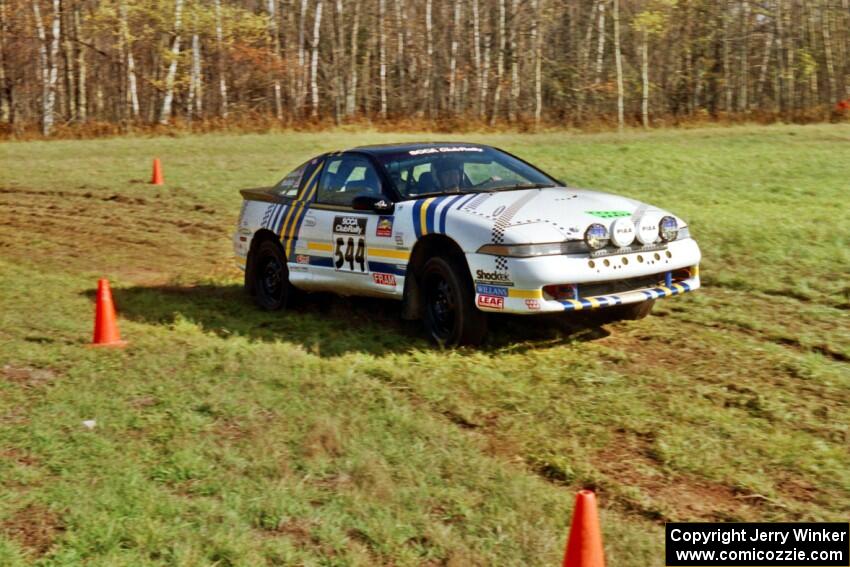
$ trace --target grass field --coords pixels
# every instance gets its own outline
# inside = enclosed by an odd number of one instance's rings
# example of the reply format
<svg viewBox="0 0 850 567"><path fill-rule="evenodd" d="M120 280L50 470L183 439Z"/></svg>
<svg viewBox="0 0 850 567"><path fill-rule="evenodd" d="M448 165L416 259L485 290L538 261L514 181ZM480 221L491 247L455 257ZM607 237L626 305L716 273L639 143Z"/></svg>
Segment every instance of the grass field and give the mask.
<svg viewBox="0 0 850 567"><path fill-rule="evenodd" d="M662 566L664 520L847 520L850 491L850 125L755 127L590 135L469 135L464 138L504 147L578 186L599 188L649 201L685 217L702 248L704 290L658 303L653 318L573 331L555 323L501 319L485 348L442 353L431 348L416 325L400 322L397 304L316 296L283 315L257 312L242 294L239 274L232 266L229 238L241 203L236 188L270 184L317 151L424 136L350 132L11 143L0 144L0 565L77 565L558 565L575 491L588 486L598 490L609 566ZM128 348L116 351L85 348L91 334L93 289L99 276L111 278ZM146 184L152 156L163 158L167 185L161 189Z"/></svg>

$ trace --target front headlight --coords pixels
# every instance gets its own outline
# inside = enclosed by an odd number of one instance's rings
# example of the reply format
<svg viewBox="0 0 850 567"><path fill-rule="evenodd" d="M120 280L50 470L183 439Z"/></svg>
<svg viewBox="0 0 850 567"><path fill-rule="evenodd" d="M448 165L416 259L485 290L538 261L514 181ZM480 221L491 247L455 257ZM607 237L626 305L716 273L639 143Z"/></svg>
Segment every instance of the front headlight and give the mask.
<svg viewBox="0 0 850 567"><path fill-rule="evenodd" d="M584 240L588 247L592 250L597 250L606 246L609 241L609 236L607 228L603 224L593 223L586 229Z"/></svg>
<svg viewBox="0 0 850 567"><path fill-rule="evenodd" d="M664 242L670 242L676 240L678 233L678 224L675 218L668 216L664 216L659 223L659 235Z"/></svg>
<svg viewBox="0 0 850 567"><path fill-rule="evenodd" d="M585 242L579 241L565 241L550 243L501 245L499 244L487 244L480 247L477 252L481 254L486 254L500 256L525 258L532 257L555 255L574 254L587 252L587 248Z"/></svg>

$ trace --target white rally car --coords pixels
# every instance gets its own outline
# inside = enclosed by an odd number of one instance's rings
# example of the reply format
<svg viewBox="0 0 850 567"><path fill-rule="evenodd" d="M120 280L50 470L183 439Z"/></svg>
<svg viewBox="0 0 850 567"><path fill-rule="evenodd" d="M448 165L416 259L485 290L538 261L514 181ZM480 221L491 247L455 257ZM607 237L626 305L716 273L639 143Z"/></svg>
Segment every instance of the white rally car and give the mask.
<svg viewBox="0 0 850 567"><path fill-rule="evenodd" d="M284 308L294 289L402 299L405 318L423 318L428 334L442 346L480 343L486 332L487 312L527 314L603 309L615 318L641 318L648 314L656 299L698 289L700 251L683 220L664 210L611 194L570 187L509 153L483 145L451 143L419 143L360 147L317 156L294 170L273 187L242 190L244 201L233 243L239 265L245 272L245 287L262 309Z"/></svg>

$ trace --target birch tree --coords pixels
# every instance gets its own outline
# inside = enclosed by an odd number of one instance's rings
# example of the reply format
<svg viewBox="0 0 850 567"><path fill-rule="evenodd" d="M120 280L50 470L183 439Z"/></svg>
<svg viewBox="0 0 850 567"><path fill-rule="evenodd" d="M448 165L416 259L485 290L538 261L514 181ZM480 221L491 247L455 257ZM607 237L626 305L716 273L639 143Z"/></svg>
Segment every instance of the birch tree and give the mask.
<svg viewBox="0 0 850 567"><path fill-rule="evenodd" d="M187 109L187 114L190 120L195 116L201 117L203 110L203 89L201 75L201 56L200 39L199 34L196 32L192 34L192 58L189 91Z"/></svg>
<svg viewBox="0 0 850 567"><path fill-rule="evenodd" d="M135 61L132 49L132 40L129 29L126 0L120 0L119 8L120 33L123 39L123 44L126 51L126 69L127 91L127 101L130 111L131 116L134 120L139 118L140 107L138 94Z"/></svg>
<svg viewBox="0 0 850 567"><path fill-rule="evenodd" d="M614 49L617 85L617 107L618 129L622 133L624 126L624 96L623 73L621 48L620 31L619 0L613 0Z"/></svg>
<svg viewBox="0 0 850 567"><path fill-rule="evenodd" d="M378 26L379 30L378 34L379 42L379 72L380 104L380 117L385 120L387 116L387 81L386 48L386 38L385 27L383 24L385 17L385 0L378 0L379 9L378 12Z"/></svg>
<svg viewBox="0 0 850 567"><path fill-rule="evenodd" d="M227 119L229 110L228 105L228 100L227 81L225 73L223 38L223 28L221 8L221 0L214 0L215 31L217 55L217 67L219 82L220 114L222 118Z"/></svg>
<svg viewBox="0 0 850 567"><path fill-rule="evenodd" d="M429 121L441 120L515 123L527 115L535 123L582 125L595 120L627 126L633 116L647 128L660 119L687 120L692 117L757 113L760 119L828 119L836 104L850 95L850 0L569 0L470 0L436 3L432 0L332 0L328 8L326 0L160 0L156 3L127 0L0 0L0 135L14 135L26 129L54 135L58 124L74 126L87 120L123 127L127 122L168 123L178 111L189 120L226 120L235 126L267 117L279 121L366 119L394 120L411 114Z"/></svg>
<svg viewBox="0 0 850 567"><path fill-rule="evenodd" d="M518 45L517 39L518 31L518 4L517 0L511 0L510 50L511 70L511 87L508 105L509 121L514 122L516 119L516 115L520 92L519 68Z"/></svg>
<svg viewBox="0 0 850 567"><path fill-rule="evenodd" d="M649 43L651 38L659 35L665 31L669 17L669 11L675 4L675 0L657 0L648 4L645 9L636 15L631 25L640 37L642 95L641 100L641 120L644 128L650 128L649 112L650 98L650 64Z"/></svg>
<svg viewBox="0 0 850 567"><path fill-rule="evenodd" d="M273 75L272 86L274 101L275 115L278 120L283 120L283 112L282 89L279 75L281 64L279 23L277 13L277 0L266 0L266 7L268 18L268 28L270 45L273 61Z"/></svg>
<svg viewBox="0 0 850 567"><path fill-rule="evenodd" d="M318 66L319 46L321 23L323 0L318 0L315 11L313 35L311 46L310 85L311 85L311 116L315 118L319 117L319 101L318 78Z"/></svg>
<svg viewBox="0 0 850 567"><path fill-rule="evenodd" d="M171 118L175 84L181 40L181 21L183 5L183 0L175 0L175 13L173 32L173 36L170 53L170 60L165 82L165 92L160 114L159 123L163 125L168 124Z"/></svg>
<svg viewBox="0 0 850 567"><path fill-rule="evenodd" d="M60 18L61 12L59 0L52 0L52 15L51 36L49 42L46 33L39 5L39 0L31 0L37 35L40 43L39 50L40 71L42 82L42 134L47 137L53 132L55 116L56 84L58 76L57 58L61 29Z"/></svg>
<svg viewBox="0 0 850 567"><path fill-rule="evenodd" d="M76 86L77 90L76 102L77 106L76 113L77 120L80 124L86 122L88 115L88 93L87 89L88 69L86 55L86 51L82 48L78 47L76 64L77 76ZM78 42L85 42L81 35L80 12L80 8L79 4L75 4L73 11L74 34Z"/></svg>
<svg viewBox="0 0 850 567"><path fill-rule="evenodd" d="M432 73L433 65L433 39L432 32L433 25L432 18L432 0L426 0L425 15L426 52L424 88L423 90L425 99L424 106L426 107L428 115L430 116L431 90Z"/></svg>
<svg viewBox="0 0 850 567"><path fill-rule="evenodd" d="M359 43L358 39L359 31L360 0L354 0L354 13L352 26L350 56L350 73L348 91L346 101L346 116L353 116L356 109L356 96L358 84L358 49Z"/></svg>
<svg viewBox="0 0 850 567"><path fill-rule="evenodd" d="M476 99L476 108L480 118L483 107L483 102L482 98L483 92L483 71L481 57L481 38L480 27L479 0L472 0L473 47L473 58L474 70L478 92Z"/></svg>
<svg viewBox="0 0 850 567"><path fill-rule="evenodd" d="M460 21L462 9L462 2L455 2L454 7L454 11L450 52L449 75L449 108L454 111L456 106L457 59L460 29Z"/></svg>
<svg viewBox="0 0 850 567"><path fill-rule="evenodd" d="M7 47L8 25L7 0L0 0L0 121L9 125L12 121L11 101L9 81L7 73Z"/></svg>
<svg viewBox="0 0 850 567"><path fill-rule="evenodd" d="M542 34L540 30L541 18L541 0L532 0L532 4L533 18L531 32L531 42L533 46L534 54L534 120L535 126L539 126L542 118Z"/></svg>
<svg viewBox="0 0 850 567"><path fill-rule="evenodd" d="M497 57L496 81L493 100L493 107L490 120L490 126L495 125L498 116L504 71L504 66L506 39L505 33L506 21L506 9L505 0L498 0L499 4L498 26L499 34L499 47Z"/></svg>

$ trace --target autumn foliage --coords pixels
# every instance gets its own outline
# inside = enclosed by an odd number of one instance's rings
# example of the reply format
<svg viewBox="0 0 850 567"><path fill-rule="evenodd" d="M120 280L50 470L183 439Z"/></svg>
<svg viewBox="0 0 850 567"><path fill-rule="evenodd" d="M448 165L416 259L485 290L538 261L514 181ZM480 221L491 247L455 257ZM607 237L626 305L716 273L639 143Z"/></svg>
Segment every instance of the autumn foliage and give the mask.
<svg viewBox="0 0 850 567"><path fill-rule="evenodd" d="M718 121L813 121L845 119L850 95L850 14L840 2L665 0L580 0L566 3L553 0L263 0L0 0L0 136L94 136L131 132L238 130L301 129L367 123L378 128L448 130L512 128L520 131L550 127L611 128L619 124L650 127Z"/></svg>

